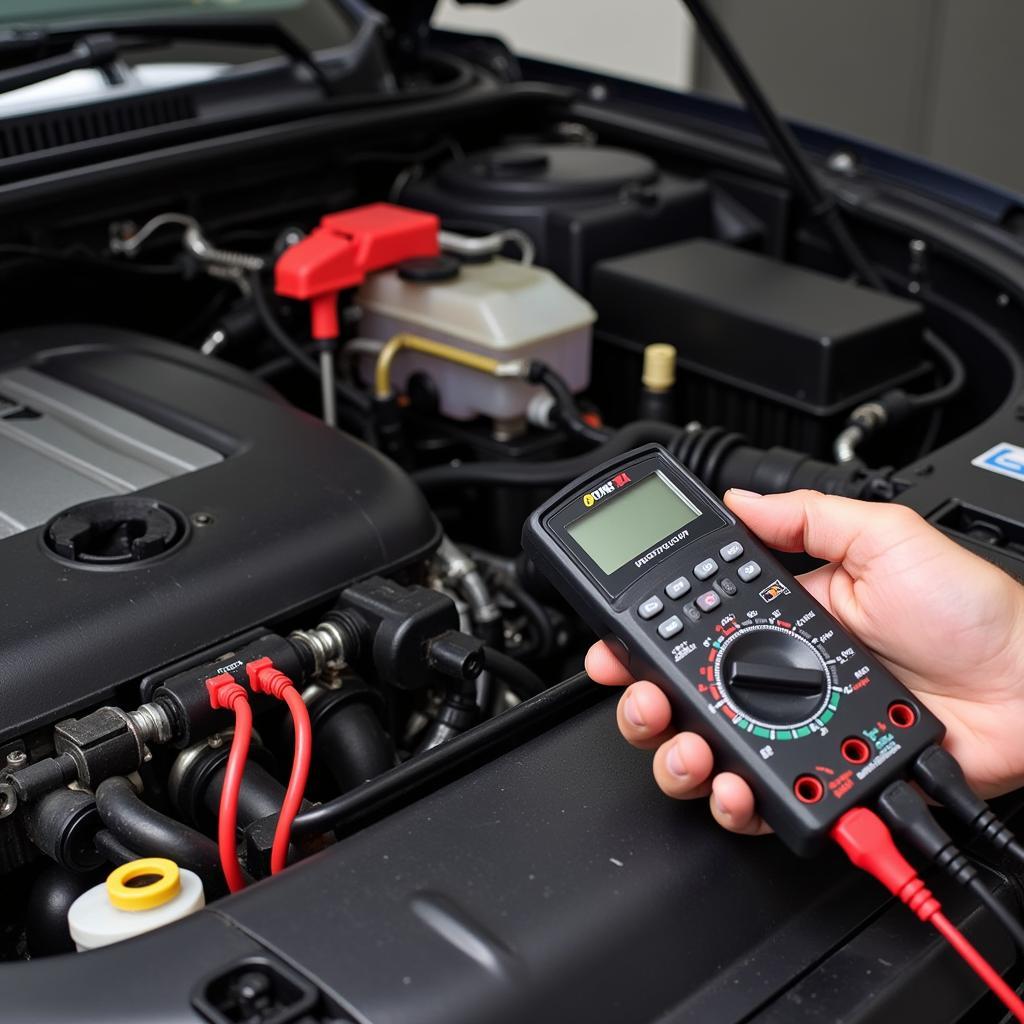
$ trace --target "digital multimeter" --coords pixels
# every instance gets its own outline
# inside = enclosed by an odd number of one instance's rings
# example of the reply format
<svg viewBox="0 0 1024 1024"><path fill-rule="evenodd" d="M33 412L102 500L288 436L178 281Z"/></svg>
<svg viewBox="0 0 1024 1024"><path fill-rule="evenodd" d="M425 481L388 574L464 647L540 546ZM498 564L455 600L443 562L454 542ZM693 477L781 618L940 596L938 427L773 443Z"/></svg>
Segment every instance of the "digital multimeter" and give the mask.
<svg viewBox="0 0 1024 1024"><path fill-rule="evenodd" d="M752 786L761 815L797 854L815 853L843 812L869 801L894 779L906 777L916 756L944 735L944 727L794 579L713 494L657 445L647 445L600 466L558 493L531 516L523 532L523 547L541 571L598 634L607 640L635 677L652 680L666 692L674 708L676 725L703 734L714 751L716 769L736 772Z"/></svg>

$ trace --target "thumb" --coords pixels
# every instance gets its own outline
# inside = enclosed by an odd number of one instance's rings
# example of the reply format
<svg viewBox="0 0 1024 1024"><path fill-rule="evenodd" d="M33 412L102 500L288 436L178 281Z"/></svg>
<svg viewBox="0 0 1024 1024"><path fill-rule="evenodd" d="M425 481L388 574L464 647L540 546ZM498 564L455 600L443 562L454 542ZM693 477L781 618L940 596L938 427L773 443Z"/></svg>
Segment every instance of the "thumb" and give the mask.
<svg viewBox="0 0 1024 1024"><path fill-rule="evenodd" d="M733 488L725 494L725 503L761 540L774 549L788 552L805 551L814 558L843 563L856 576L876 557L894 544L921 529L922 520L905 506L875 504L809 490L764 496Z"/></svg>

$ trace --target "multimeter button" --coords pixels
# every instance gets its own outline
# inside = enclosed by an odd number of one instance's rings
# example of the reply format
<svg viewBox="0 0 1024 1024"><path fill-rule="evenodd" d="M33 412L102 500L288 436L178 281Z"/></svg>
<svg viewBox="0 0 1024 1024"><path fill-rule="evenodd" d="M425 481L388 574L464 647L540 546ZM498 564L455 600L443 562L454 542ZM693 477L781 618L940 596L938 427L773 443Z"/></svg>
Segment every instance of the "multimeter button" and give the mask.
<svg viewBox="0 0 1024 1024"><path fill-rule="evenodd" d="M721 603L721 598L715 591L709 591L696 598L696 604L699 609L704 612L709 612L718 607Z"/></svg>
<svg viewBox="0 0 1024 1024"><path fill-rule="evenodd" d="M687 594L691 590L691 585L688 579L684 575L669 583L665 588L666 595L672 600L676 600Z"/></svg>
<svg viewBox="0 0 1024 1024"><path fill-rule="evenodd" d="M706 580L715 574L718 570L718 566L714 559L708 558L694 567L693 572L695 577L701 581Z"/></svg>
<svg viewBox="0 0 1024 1024"><path fill-rule="evenodd" d="M638 606L638 613L641 618L647 620L651 619L663 611L664 606L661 600L656 596L652 596L647 599Z"/></svg>
<svg viewBox="0 0 1024 1024"><path fill-rule="evenodd" d="M696 606L692 603L688 603L682 607L682 614L692 622L696 623L700 621L701 616Z"/></svg>
<svg viewBox="0 0 1024 1024"><path fill-rule="evenodd" d="M659 624L657 628L658 634L664 639L670 639L683 630L683 624L678 616L673 615Z"/></svg>
<svg viewBox="0 0 1024 1024"><path fill-rule="evenodd" d="M748 561L737 569L737 574L742 582L749 583L756 579L761 573L761 567L754 561Z"/></svg>
<svg viewBox="0 0 1024 1024"><path fill-rule="evenodd" d="M733 541L720 549L720 556L724 562L732 562L739 558L744 552L742 544L737 541Z"/></svg>
<svg viewBox="0 0 1024 1024"><path fill-rule="evenodd" d="M717 581L717 586L721 593L728 597L735 596L738 592L738 588L735 582L731 578L723 577Z"/></svg>

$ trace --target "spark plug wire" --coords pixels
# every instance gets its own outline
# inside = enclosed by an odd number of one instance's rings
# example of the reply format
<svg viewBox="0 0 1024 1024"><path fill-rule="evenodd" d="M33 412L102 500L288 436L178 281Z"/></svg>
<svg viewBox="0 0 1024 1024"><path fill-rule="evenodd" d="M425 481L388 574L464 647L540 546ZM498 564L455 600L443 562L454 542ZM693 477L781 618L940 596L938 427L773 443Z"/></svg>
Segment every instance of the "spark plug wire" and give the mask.
<svg viewBox="0 0 1024 1024"><path fill-rule="evenodd" d="M215 709L231 710L235 717L235 727L220 796L217 835L222 870L230 892L234 893L244 888L246 884L237 850L237 823L239 795L250 745L252 732L252 714L246 690L226 672L205 680L211 705Z"/></svg>
<svg viewBox="0 0 1024 1024"><path fill-rule="evenodd" d="M271 872L276 875L287 866L292 824L301 807L308 777L312 753L312 729L307 708L291 679L275 667L271 659L266 657L246 664L246 671L253 693L265 693L284 701L290 712L294 727L294 748L292 768L274 836L271 854Z"/></svg>

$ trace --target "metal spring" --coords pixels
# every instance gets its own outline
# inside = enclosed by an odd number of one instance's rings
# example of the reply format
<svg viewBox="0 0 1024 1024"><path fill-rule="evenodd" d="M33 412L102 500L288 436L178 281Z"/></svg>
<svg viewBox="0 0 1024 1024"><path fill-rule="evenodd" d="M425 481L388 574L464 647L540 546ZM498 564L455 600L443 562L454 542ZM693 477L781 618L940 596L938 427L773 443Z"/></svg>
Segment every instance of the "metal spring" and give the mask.
<svg viewBox="0 0 1024 1024"><path fill-rule="evenodd" d="M329 662L340 661L347 663L355 657L357 645L353 638L338 622L324 621L312 630L296 630L291 633L289 639L305 648L313 659L315 675L320 676Z"/></svg>
<svg viewBox="0 0 1024 1024"><path fill-rule="evenodd" d="M128 256L133 256L155 232L163 227L172 225L183 228L182 241L184 248L193 254L201 262L226 269L248 273L262 270L266 261L260 256L233 250L227 250L211 245L206 238L198 221L189 215L173 212L166 212L153 217L142 226L126 237L121 233L122 225L112 225L109 245L111 251Z"/></svg>
<svg viewBox="0 0 1024 1024"><path fill-rule="evenodd" d="M197 225L186 228L183 238L184 245L201 261L231 269L247 272L256 272L262 270L266 261L260 256L232 250L226 250L210 245Z"/></svg>

